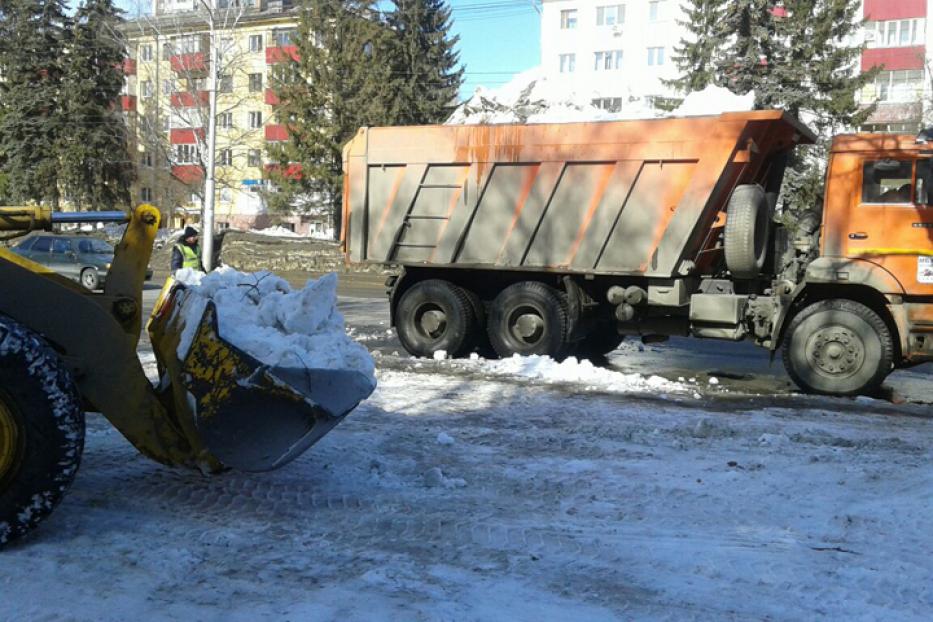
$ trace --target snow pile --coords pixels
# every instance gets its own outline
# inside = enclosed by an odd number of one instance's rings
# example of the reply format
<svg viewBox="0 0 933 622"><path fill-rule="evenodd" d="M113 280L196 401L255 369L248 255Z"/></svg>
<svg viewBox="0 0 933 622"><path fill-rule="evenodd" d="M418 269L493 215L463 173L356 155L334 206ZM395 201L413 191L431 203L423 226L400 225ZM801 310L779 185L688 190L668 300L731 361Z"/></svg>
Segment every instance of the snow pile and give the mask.
<svg viewBox="0 0 933 622"><path fill-rule="evenodd" d="M179 307L184 315L184 328L177 351L179 358L185 358L209 299L216 305L220 336L265 364L272 366L357 370L367 375L375 387L374 363L367 349L346 335L343 316L337 309L337 276L332 273L308 282L304 288L293 291L286 281L268 272L246 274L225 266L207 275L191 269L180 270L175 279L186 285Z"/></svg>
<svg viewBox="0 0 933 622"><path fill-rule="evenodd" d="M250 229L250 233L268 236L279 237L299 238L306 237L282 226L277 225L261 229Z"/></svg>
<svg viewBox="0 0 933 622"><path fill-rule="evenodd" d="M484 372L501 375L518 376L550 383L573 383L614 392L658 392L683 393L692 390L689 386L654 375L647 377L637 373L623 373L595 366L587 359L579 360L574 357L569 357L560 363L548 356L531 355L523 357L516 354L509 358L486 362L483 367Z"/></svg>
<svg viewBox="0 0 933 622"><path fill-rule="evenodd" d="M670 116L677 117L711 115L715 115L725 112L748 111L754 109L755 95L754 91L744 95L737 95L725 88L711 85L702 90L688 94L678 108L671 112Z"/></svg>
<svg viewBox="0 0 933 622"><path fill-rule="evenodd" d="M754 93L738 96L723 88L711 86L701 91L689 94L678 109L669 114L654 107L649 98L632 96L622 97L623 102L620 111L610 112L593 106L591 102L601 95L597 92L577 92L562 84L549 80L542 68L538 67L516 75L510 82L496 89L477 88L471 98L459 106L447 120L446 125L483 124L524 124L646 119L718 114L722 112L752 110L754 103Z"/></svg>

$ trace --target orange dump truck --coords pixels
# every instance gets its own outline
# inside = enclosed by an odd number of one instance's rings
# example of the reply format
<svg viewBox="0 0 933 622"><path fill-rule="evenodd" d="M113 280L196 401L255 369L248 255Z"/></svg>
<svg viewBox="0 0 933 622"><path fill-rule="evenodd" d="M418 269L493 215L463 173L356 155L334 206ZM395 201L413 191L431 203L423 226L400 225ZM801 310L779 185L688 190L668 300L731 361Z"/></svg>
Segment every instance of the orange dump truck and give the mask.
<svg viewBox="0 0 933 622"><path fill-rule="evenodd" d="M402 273L389 281L392 321L406 350L425 357L441 349L454 356L476 351L498 354L596 355L612 351L626 334L657 341L673 334L732 340L750 339L773 351L781 347L789 375L805 390L833 394L855 394L875 389L892 369L933 360L933 146L911 136L849 135L834 139L821 216L806 217L786 228L774 216L788 155L796 145L813 142L813 132L781 111L756 111L704 117L566 124L365 128L345 147L344 240L348 261L398 265Z"/></svg>

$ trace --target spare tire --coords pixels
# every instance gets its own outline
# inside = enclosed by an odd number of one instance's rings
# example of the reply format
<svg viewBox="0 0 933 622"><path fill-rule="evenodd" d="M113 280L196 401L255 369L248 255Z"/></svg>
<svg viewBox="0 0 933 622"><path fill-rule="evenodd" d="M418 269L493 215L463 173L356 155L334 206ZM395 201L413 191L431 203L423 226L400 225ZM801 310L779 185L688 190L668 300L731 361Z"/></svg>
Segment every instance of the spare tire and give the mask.
<svg viewBox="0 0 933 622"><path fill-rule="evenodd" d="M727 206L727 217L725 229L725 259L727 267L734 277L741 279L750 279L757 278L764 267L771 227L771 209L764 190L759 184L739 185L733 192Z"/></svg>

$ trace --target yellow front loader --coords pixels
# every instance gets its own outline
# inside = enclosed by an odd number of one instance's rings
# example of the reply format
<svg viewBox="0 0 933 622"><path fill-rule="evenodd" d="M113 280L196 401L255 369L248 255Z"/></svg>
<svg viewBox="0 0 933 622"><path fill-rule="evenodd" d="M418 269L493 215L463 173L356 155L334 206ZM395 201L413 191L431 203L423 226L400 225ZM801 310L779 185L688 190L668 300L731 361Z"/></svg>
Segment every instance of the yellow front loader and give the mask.
<svg viewBox="0 0 933 622"><path fill-rule="evenodd" d="M75 477L83 448L85 411L99 411L143 454L165 465L191 467L213 474L228 467L253 472L274 469L294 459L332 428L373 390L369 380L359 371L279 368L265 365L221 338L217 309L209 303L182 358L177 353L185 323L183 286L168 279L147 326L158 364L160 380L155 387L146 377L136 351L141 332L142 287L159 221L159 210L142 204L130 215L107 213L58 214L41 207L0 208L0 229L12 236L35 230L51 230L56 222L129 221L118 247L102 292L93 292L39 264L0 247L0 529L0 547L28 532L53 510Z"/></svg>

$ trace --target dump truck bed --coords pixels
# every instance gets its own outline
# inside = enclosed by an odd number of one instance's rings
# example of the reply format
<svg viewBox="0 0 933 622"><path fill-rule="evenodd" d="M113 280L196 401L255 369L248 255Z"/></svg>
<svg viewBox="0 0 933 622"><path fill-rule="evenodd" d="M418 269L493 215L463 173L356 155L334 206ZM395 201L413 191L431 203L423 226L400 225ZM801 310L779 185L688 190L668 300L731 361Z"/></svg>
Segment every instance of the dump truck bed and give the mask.
<svg viewBox="0 0 933 622"><path fill-rule="evenodd" d="M703 117L561 124L365 128L345 147L344 241L350 262L638 275L668 277L675 275L681 260L694 258L707 240L703 230L712 226L722 205L737 184L757 182L765 175L772 155L815 139L809 130L780 111L759 111Z"/></svg>

